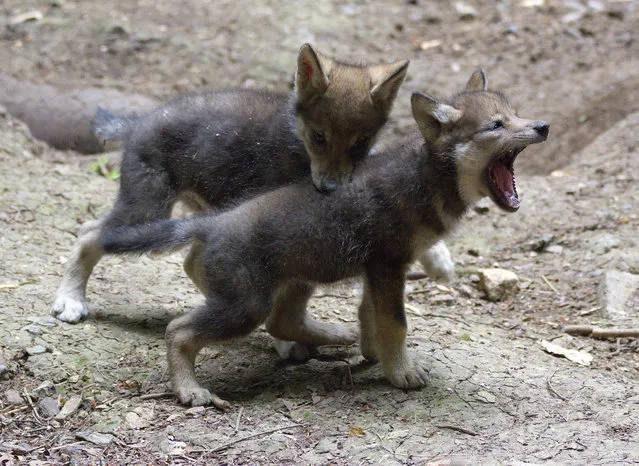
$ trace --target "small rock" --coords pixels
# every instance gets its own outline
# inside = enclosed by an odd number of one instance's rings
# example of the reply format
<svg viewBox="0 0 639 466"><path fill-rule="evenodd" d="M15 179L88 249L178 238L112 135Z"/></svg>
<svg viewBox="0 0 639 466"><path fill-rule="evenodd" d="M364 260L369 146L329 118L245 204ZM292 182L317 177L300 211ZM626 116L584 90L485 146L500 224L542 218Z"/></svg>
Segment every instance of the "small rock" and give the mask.
<svg viewBox="0 0 639 466"><path fill-rule="evenodd" d="M510 271L496 268L484 269L480 271L480 285L487 295L487 298L492 301L500 301L505 299L510 296L514 295L518 289L518 278L516 274Z"/></svg>
<svg viewBox="0 0 639 466"><path fill-rule="evenodd" d="M5 391L5 399L8 404L13 405L21 405L25 404L25 401L17 390L10 389L10 390Z"/></svg>
<svg viewBox="0 0 639 466"><path fill-rule="evenodd" d="M315 453L320 454L330 453L337 451L339 447L337 439L332 437L323 437L314 448Z"/></svg>
<svg viewBox="0 0 639 466"><path fill-rule="evenodd" d="M480 282L481 279L480 279L479 275L475 274L471 274L470 276L469 274L469 278L471 282L476 283Z"/></svg>
<svg viewBox="0 0 639 466"><path fill-rule="evenodd" d="M0 364L0 376L1 376L5 373L9 371L8 365L7 367L5 364Z"/></svg>
<svg viewBox="0 0 639 466"><path fill-rule="evenodd" d="M57 325L56 319L54 317L50 316L31 316L26 318L26 320L39 325L49 327L53 327Z"/></svg>
<svg viewBox="0 0 639 466"><path fill-rule="evenodd" d="M68 399L60 411L55 417L55 420L64 420L74 413L80 406L82 402L82 397L78 396L74 396Z"/></svg>
<svg viewBox="0 0 639 466"><path fill-rule="evenodd" d="M31 324L22 328L22 330L26 331L34 335L41 335L43 332L42 328L37 325Z"/></svg>
<svg viewBox="0 0 639 466"><path fill-rule="evenodd" d="M477 10L472 6L463 2L455 2L454 6L456 11L459 15L459 18L463 20L471 20L475 19L478 15Z"/></svg>
<svg viewBox="0 0 639 466"><path fill-rule="evenodd" d="M32 391L32 394L36 395L38 397L44 397L51 394L55 393L55 388L54 384L50 381L45 381L42 383L36 388Z"/></svg>
<svg viewBox="0 0 639 466"><path fill-rule="evenodd" d="M44 353L48 351L47 350L44 346L40 345L35 345L37 346L29 347L25 348L26 353L31 356Z"/></svg>
<svg viewBox="0 0 639 466"><path fill-rule="evenodd" d="M554 254L559 254L563 253L563 247L560 245L551 245L545 249L546 252Z"/></svg>
<svg viewBox="0 0 639 466"><path fill-rule="evenodd" d="M529 249L535 252L542 252L546 250L551 244L555 239L555 235L545 235L532 240L528 245Z"/></svg>
<svg viewBox="0 0 639 466"><path fill-rule="evenodd" d="M50 418L54 417L59 413L60 409L59 404L57 400L50 397L46 397L38 402L38 406L42 412L45 417Z"/></svg>
<svg viewBox="0 0 639 466"><path fill-rule="evenodd" d="M23 13L15 15L9 19L9 24L15 25L31 21L39 21L43 19L43 14L39 11L34 10Z"/></svg>
<svg viewBox="0 0 639 466"><path fill-rule="evenodd" d="M430 40L421 42L420 47L421 50L424 51L435 48L439 47L443 44L441 40L436 39L434 40Z"/></svg>
<svg viewBox="0 0 639 466"><path fill-rule="evenodd" d="M455 300L454 296L453 296L449 294L445 294L441 295L438 295L433 298L433 302L436 304L440 304L449 305L454 304Z"/></svg>
<svg viewBox="0 0 639 466"><path fill-rule="evenodd" d="M495 395L491 394L490 392L484 391L481 391L477 392L476 396L478 399L487 403L495 403L497 399L496 399Z"/></svg>
<svg viewBox="0 0 639 466"><path fill-rule="evenodd" d="M104 434L96 432L92 432L80 431L75 434L78 439L84 440L97 445L106 445L114 441L115 437L110 434Z"/></svg>
<svg viewBox="0 0 639 466"><path fill-rule="evenodd" d="M164 453L168 455L176 455L185 454L186 448L187 446L185 442L177 441L173 441L169 439L163 439L159 444L159 449Z"/></svg>
<svg viewBox="0 0 639 466"><path fill-rule="evenodd" d="M184 412L188 415L194 416L196 415L200 415L205 414L206 410L204 406L197 406L188 409Z"/></svg>
<svg viewBox="0 0 639 466"><path fill-rule="evenodd" d="M0 451L7 450L13 453L18 454L27 454L32 452L32 449L30 445L26 443L22 443L18 444L9 442L0 443ZM0 464L10 466L16 463L10 462L4 462L7 460L0 454ZM9 457L8 460L11 461L11 457Z"/></svg>
<svg viewBox="0 0 639 466"><path fill-rule="evenodd" d="M457 289L462 296L469 298L473 298L477 295L476 294L475 290L471 287L467 285L463 284L459 284L458 286L457 284Z"/></svg>
<svg viewBox="0 0 639 466"><path fill-rule="evenodd" d="M616 248L620 245L620 240L615 236L611 234L603 234L596 239L593 248L596 254L600 255L608 253L611 249Z"/></svg>
<svg viewBox="0 0 639 466"><path fill-rule="evenodd" d="M134 429L142 429L148 427L151 423L152 418L153 420L153 410L145 407L136 407L132 412L128 412L125 416L125 419L129 426Z"/></svg>
<svg viewBox="0 0 639 466"><path fill-rule="evenodd" d="M599 295L599 303L602 309L607 316L612 319L620 319L627 318L631 316L639 316L639 309L635 306L631 307L626 305L633 294L639 291L639 275L613 270L609 270L605 274L600 286Z"/></svg>

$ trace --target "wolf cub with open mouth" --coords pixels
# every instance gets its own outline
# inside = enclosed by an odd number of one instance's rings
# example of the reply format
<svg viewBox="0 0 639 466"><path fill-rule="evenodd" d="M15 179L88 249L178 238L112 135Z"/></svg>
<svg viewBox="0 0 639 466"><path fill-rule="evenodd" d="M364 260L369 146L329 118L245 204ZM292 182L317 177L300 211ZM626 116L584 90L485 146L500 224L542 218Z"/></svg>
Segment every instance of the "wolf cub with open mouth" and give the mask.
<svg viewBox="0 0 639 466"><path fill-rule="evenodd" d="M397 388L418 388L427 382L428 372L421 362L413 359L406 348L407 324L404 309L404 285L406 269L416 256L456 227L467 210L479 200L487 196L508 213L518 210L520 203L514 179L513 161L529 145L547 140L549 123L519 118L501 93L487 91L485 74L480 69L473 74L464 90L445 103L419 93L412 94L412 111L420 132L368 161L349 184L338 186L329 197L318 192L310 182L302 182L264 194L226 212L105 231L99 244L108 253L164 252L199 239L202 245L203 286L207 302L198 309L169 323L166 334L168 363L173 390L182 403L193 405L213 404L223 409L228 403L198 384L194 371L194 360L202 346L248 334L264 321L269 332L279 338L315 345L351 343L358 329L306 319L306 305L315 285L362 275L365 279L364 298L359 310L361 352L367 359L380 362L386 378Z"/></svg>

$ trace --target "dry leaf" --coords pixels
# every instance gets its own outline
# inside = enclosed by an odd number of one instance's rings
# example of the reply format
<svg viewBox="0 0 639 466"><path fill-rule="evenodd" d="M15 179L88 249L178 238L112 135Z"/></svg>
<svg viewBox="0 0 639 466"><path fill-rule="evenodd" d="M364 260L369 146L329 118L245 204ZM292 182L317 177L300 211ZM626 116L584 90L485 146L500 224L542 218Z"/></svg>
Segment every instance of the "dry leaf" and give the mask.
<svg viewBox="0 0 639 466"><path fill-rule="evenodd" d="M365 432L363 428L356 426L351 426L350 428L349 435L354 436L364 436L365 434Z"/></svg>
<svg viewBox="0 0 639 466"><path fill-rule="evenodd" d="M591 363L593 359L592 355L584 351L580 351L572 349L568 349L548 341L542 340L541 344L544 350L549 353L555 355L564 357L578 364L582 365L587 366Z"/></svg>

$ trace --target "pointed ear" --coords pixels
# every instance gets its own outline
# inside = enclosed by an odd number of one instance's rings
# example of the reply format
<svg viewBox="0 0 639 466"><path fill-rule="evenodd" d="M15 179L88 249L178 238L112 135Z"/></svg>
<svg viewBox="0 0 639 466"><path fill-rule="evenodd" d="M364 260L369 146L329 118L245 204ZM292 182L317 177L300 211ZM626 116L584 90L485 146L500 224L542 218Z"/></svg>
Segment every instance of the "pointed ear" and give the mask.
<svg viewBox="0 0 639 466"><path fill-rule="evenodd" d="M328 86L328 79L326 75L327 70L323 70L318 55L310 44L304 44L300 49L297 62L296 85L296 90L299 101L303 102L324 94Z"/></svg>
<svg viewBox="0 0 639 466"><path fill-rule="evenodd" d="M427 95L416 92L412 94L411 99L412 114L426 142L429 143L434 142L439 136L443 127L447 125L453 124L461 117L462 112L449 105L438 102L433 98Z"/></svg>
<svg viewBox="0 0 639 466"><path fill-rule="evenodd" d="M487 79L483 70L480 68L475 70L467 83L465 90L468 91L482 91L487 89Z"/></svg>
<svg viewBox="0 0 639 466"><path fill-rule="evenodd" d="M404 60L389 64L370 67L369 71L371 78L371 97L374 102L379 104L388 109L391 107L397 95L399 89L406 75L409 63L409 60Z"/></svg>

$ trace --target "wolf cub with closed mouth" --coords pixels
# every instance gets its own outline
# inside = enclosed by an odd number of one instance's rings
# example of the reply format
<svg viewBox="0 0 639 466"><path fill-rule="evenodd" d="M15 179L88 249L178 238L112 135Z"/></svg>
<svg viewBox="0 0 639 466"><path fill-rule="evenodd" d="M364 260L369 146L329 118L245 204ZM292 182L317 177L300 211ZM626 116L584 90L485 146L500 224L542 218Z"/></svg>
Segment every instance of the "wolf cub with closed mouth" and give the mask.
<svg viewBox="0 0 639 466"><path fill-rule="evenodd" d="M182 403L193 405L213 404L223 409L227 403L197 383L193 363L202 346L248 334L264 321L269 332L280 339L321 345L341 343L351 331L345 326L318 323L305 319L306 304L316 283L326 283L361 275L365 277L364 298L359 310L362 355L372 361L380 361L386 378L397 388L417 388L427 383L428 371L408 354L406 343L407 328L403 300L405 270L415 257L457 226L467 209L487 195L501 208L512 213L521 206L514 180L514 160L528 145L545 141L550 128L546 122L519 118L502 94L487 91L485 74L480 69L472 75L465 89L446 103L416 92L412 97L412 113L421 132L378 155L358 171L351 183L337 187L329 197L321 194L307 181L266 193L227 212L106 231L99 241L102 248L109 253L164 252L199 239L202 244L203 281L207 304L169 323L166 334L168 363L173 390Z"/></svg>
<svg viewBox="0 0 639 466"><path fill-rule="evenodd" d="M386 122L409 63L406 59L388 65L368 66L349 65L322 55L307 43L299 51L294 92L287 94L250 90L219 91L180 97L142 116L120 116L99 110L94 121L94 132L105 140L125 139L120 190L114 207L104 218L86 224L69 259L52 308L52 314L65 322L76 322L87 315L86 286L91 272L104 253L97 241L101 233L126 225L144 224L169 217L174 204L181 199L196 210L227 208L231 205L284 185L310 178L319 191L332 191L339 184L350 181L354 168L367 155L379 131ZM199 248L196 243L185 261L185 271L200 287L201 268Z"/></svg>

